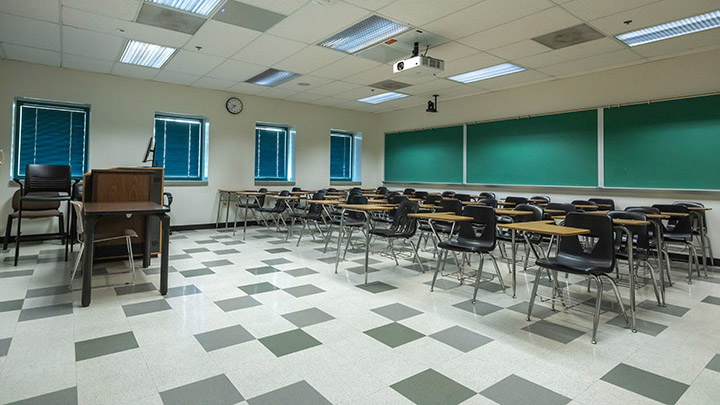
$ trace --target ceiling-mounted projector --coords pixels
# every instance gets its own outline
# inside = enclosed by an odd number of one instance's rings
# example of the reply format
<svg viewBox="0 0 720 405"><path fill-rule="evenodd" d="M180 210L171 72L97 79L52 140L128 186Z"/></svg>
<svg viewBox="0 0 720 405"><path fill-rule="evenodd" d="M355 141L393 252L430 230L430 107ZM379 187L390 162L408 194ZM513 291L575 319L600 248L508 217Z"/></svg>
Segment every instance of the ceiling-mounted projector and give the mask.
<svg viewBox="0 0 720 405"><path fill-rule="evenodd" d="M393 73L401 73L404 75L414 75L431 76L443 71L444 69L444 61L423 55L419 55L418 47L419 43L415 42L414 47L413 54L410 58L396 62L393 66Z"/></svg>

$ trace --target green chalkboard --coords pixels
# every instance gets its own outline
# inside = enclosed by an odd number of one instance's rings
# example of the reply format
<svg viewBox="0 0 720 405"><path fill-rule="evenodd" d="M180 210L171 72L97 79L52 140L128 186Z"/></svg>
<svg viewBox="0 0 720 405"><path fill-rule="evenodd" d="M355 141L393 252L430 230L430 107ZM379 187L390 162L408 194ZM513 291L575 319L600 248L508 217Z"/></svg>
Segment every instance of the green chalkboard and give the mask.
<svg viewBox="0 0 720 405"><path fill-rule="evenodd" d="M463 125L458 126L385 134L384 181L405 182L463 183Z"/></svg>
<svg viewBox="0 0 720 405"><path fill-rule="evenodd" d="M517 185L570 186L597 186L597 110L584 111L467 125L467 183Z"/></svg>
<svg viewBox="0 0 720 405"><path fill-rule="evenodd" d="M605 186L614 187L680 189L720 189L720 96L700 97L604 109L604 170Z"/></svg>

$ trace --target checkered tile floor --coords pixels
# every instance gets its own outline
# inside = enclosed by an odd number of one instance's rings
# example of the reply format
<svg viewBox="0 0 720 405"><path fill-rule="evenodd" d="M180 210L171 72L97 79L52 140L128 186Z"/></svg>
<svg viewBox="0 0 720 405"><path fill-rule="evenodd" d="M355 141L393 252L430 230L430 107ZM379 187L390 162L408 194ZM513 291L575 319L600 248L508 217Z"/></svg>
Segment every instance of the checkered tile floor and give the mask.
<svg viewBox="0 0 720 405"><path fill-rule="evenodd" d="M592 307L586 303L569 310L552 311L547 303L537 303L531 323L524 317L534 270L518 273L518 299L502 292L497 280L482 282L476 305L471 303L472 288L451 277L440 278L434 292L428 291L433 272L421 273L417 264L401 258L399 266L381 254L386 244L379 240L372 245L370 284L363 285L363 248L359 239L334 274L334 244L324 255L321 243L306 236L299 247L269 229L251 228L245 241L225 230L175 232L171 239L169 293L160 297L157 258L149 269L138 269L136 285L94 289L91 307L80 308L80 292L66 289L70 263L62 262L62 247L52 242L24 246L19 267L11 266L12 249L0 255L0 403L96 404L103 403L152 404L406 404L562 404L657 403L718 404L720 389L720 272L687 285L682 262L673 271L675 284L667 290L668 307L657 307L651 286L638 291L638 333L631 333L620 316L611 291L606 291L597 346L590 343ZM123 262L95 265L94 285L118 284L130 279ZM560 278L581 301L593 299L582 278ZM422 253L425 266L434 268L430 250ZM501 271L509 285L508 269L501 260ZM540 287L542 294L550 293L546 278ZM620 287L627 303L628 287ZM494 271L489 263L486 268L488 278Z"/></svg>

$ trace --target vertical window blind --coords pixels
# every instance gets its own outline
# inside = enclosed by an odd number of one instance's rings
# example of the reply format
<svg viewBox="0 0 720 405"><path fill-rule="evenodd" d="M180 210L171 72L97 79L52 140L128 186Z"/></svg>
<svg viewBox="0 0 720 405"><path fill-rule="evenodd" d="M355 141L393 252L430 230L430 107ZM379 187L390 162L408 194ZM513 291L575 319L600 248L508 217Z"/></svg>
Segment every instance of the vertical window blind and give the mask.
<svg viewBox="0 0 720 405"><path fill-rule="evenodd" d="M18 101L16 122L15 147L13 174L16 179L24 179L26 164L40 164L71 165L72 178L81 178L87 168L87 142L89 122L89 108L22 101Z"/></svg>
<svg viewBox="0 0 720 405"><path fill-rule="evenodd" d="M255 180L288 180L288 129L283 127L257 126L256 131L255 176Z"/></svg>
<svg viewBox="0 0 720 405"><path fill-rule="evenodd" d="M203 119L172 117L173 116L155 115L155 149L153 167L163 167L165 171L164 175L166 179L181 180L202 180L203 168Z"/></svg>
<svg viewBox="0 0 720 405"><path fill-rule="evenodd" d="M353 135L349 133L333 131L331 133L330 158L330 180L349 181L352 179L352 168L353 164L352 160L353 152Z"/></svg>

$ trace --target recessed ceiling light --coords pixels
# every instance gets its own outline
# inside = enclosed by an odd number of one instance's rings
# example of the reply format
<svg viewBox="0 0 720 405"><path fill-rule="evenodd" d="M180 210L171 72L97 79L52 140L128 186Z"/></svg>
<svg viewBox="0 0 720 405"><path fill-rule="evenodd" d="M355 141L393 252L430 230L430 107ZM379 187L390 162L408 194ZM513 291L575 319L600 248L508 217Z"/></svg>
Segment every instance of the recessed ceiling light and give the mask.
<svg viewBox="0 0 720 405"><path fill-rule="evenodd" d="M344 30L321 42L318 45L352 54L387 40L394 36L402 33L408 31L411 27L397 23L375 15L374 15Z"/></svg>
<svg viewBox="0 0 720 405"><path fill-rule="evenodd" d="M273 87L288 81L300 75L299 74L287 71L276 70L271 68L247 80L245 82L264 86Z"/></svg>
<svg viewBox="0 0 720 405"><path fill-rule="evenodd" d="M715 11L679 20L618 35L615 37L630 46L635 46L666 39L720 27L720 10Z"/></svg>
<svg viewBox="0 0 720 405"><path fill-rule="evenodd" d="M175 48L167 47L133 40L129 40L124 50L120 59L122 63L132 64L154 68L159 68L163 66L176 50Z"/></svg>
<svg viewBox="0 0 720 405"><path fill-rule="evenodd" d="M145 0L147 1L183 11L200 15L205 16L209 15L210 13L217 5L222 0Z"/></svg>
<svg viewBox="0 0 720 405"><path fill-rule="evenodd" d="M407 97L408 95L400 93L392 92L384 93L364 98L358 100L356 101L372 104L377 104L397 99Z"/></svg>
<svg viewBox="0 0 720 405"><path fill-rule="evenodd" d="M457 75L449 77L449 79L458 82L467 84L473 82L492 78L517 72L524 71L525 69L510 63L506 63L486 68Z"/></svg>

